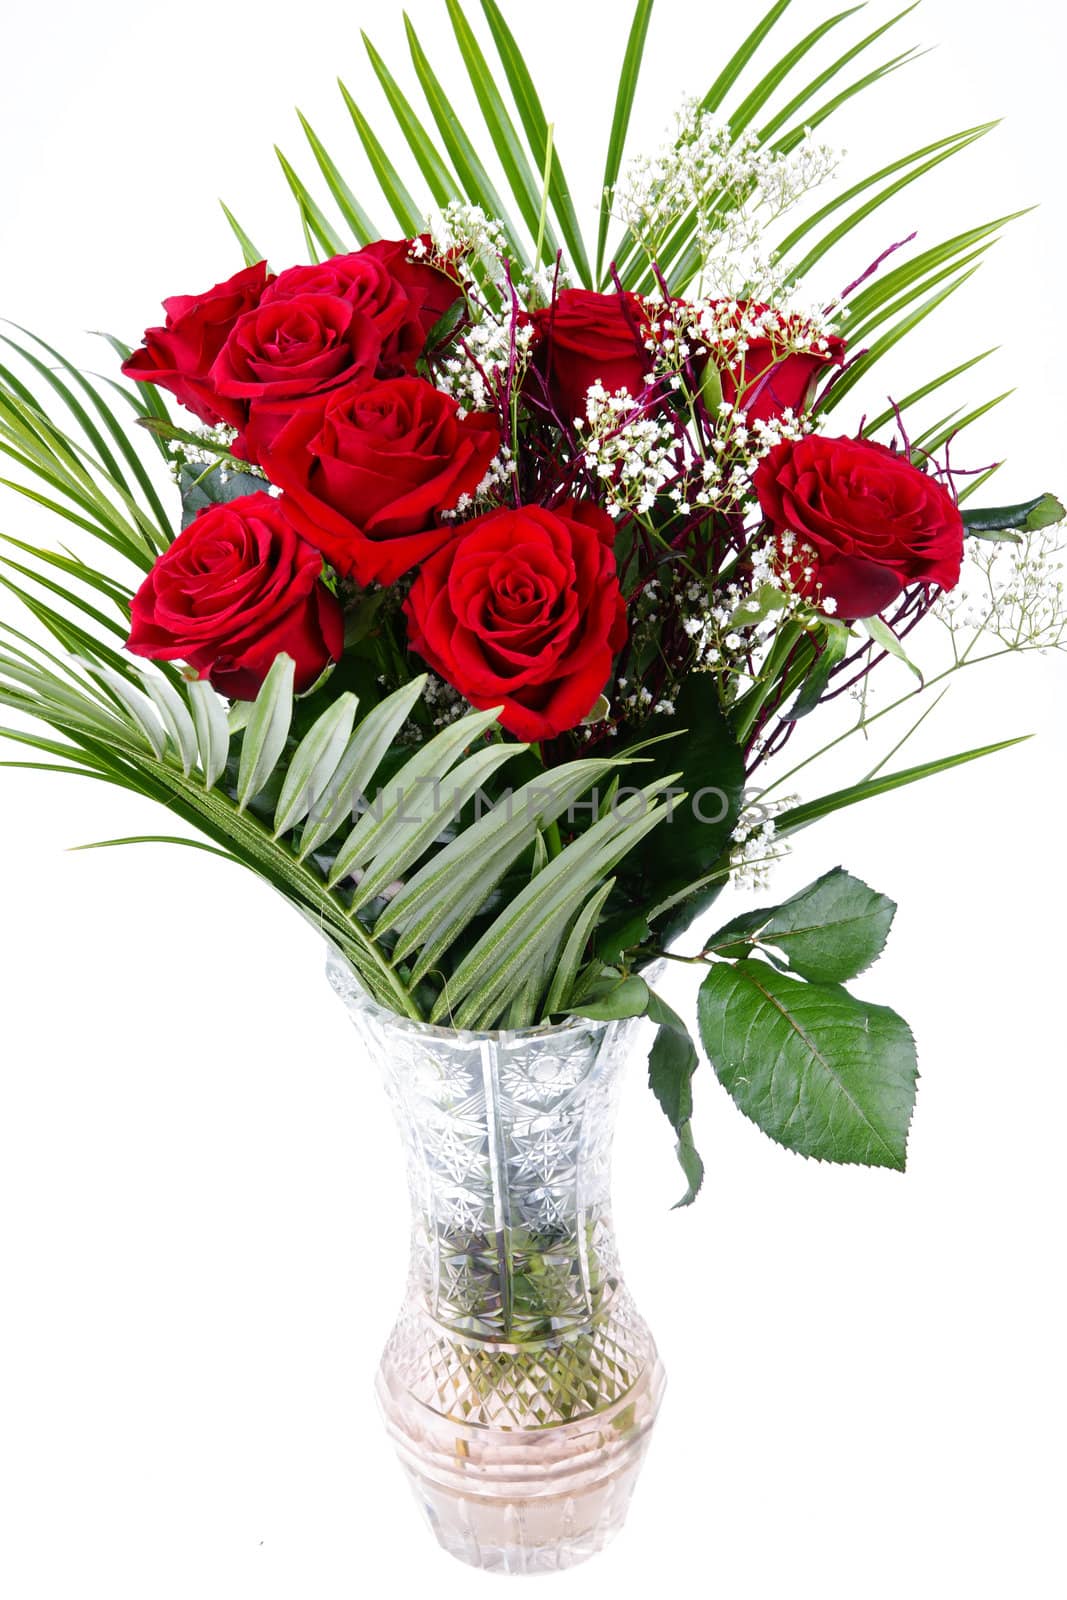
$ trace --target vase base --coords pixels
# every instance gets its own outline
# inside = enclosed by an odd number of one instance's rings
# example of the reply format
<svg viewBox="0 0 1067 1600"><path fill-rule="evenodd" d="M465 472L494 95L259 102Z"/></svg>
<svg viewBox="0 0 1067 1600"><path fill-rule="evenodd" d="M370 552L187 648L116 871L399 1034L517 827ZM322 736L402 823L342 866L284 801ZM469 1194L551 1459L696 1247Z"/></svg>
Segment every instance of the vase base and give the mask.
<svg viewBox="0 0 1067 1600"><path fill-rule="evenodd" d="M456 1558L479 1569L506 1574L532 1574L562 1570L579 1564L605 1548L624 1522L665 1385L663 1367L656 1358L629 1392L597 1412L541 1428L479 1428L439 1414L388 1385L384 1371L378 1381L379 1402L406 1475L440 1545Z"/></svg>
<svg viewBox="0 0 1067 1600"><path fill-rule="evenodd" d="M613 1479L579 1495L507 1501L452 1493L407 1469L406 1473L440 1546L457 1559L480 1570L515 1575L529 1575L558 1571L577 1566L602 1550L621 1529L628 1509L640 1461L639 1457Z"/></svg>

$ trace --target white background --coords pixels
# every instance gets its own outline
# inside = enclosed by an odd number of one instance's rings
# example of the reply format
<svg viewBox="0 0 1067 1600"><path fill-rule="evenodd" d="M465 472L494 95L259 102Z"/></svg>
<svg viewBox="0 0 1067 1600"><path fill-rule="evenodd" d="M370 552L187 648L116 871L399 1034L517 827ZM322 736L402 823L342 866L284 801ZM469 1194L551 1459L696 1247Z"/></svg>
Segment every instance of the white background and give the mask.
<svg viewBox="0 0 1067 1600"><path fill-rule="evenodd" d="M33 773L2 775L3 999L0 1014L0 1590L11 1599L337 1600L366 1591L480 1595L495 1581L448 1563L419 1524L374 1415L370 1380L403 1286L407 1202L383 1096L323 981L318 941L265 887L203 855L155 847L68 856L66 844L169 827L146 802ZM806 1164L762 1139L704 1071L697 1122L710 1173L699 1205L678 1214L671 1142L634 1064L619 1134L617 1208L629 1278L659 1337L672 1384L627 1532L595 1565L556 1580L559 1595L682 1591L742 1600L1023 1595L1048 1600L1063 1593L1063 1144L1067 1113L1062 1012L1064 661L1035 657L967 674L913 746L914 759L1025 731L1040 737L1016 751L870 805L804 835L774 888L786 893L840 860L901 902L889 952L861 990L902 1010L918 1033L923 1075L907 1176ZM214 196L222 192L278 267L300 255L299 233L269 146L276 139L309 172L290 107L299 102L337 153L355 152L332 82L338 71L383 122L361 53L360 24L402 70L400 8L362 0L186 6L55 3L21 7L6 21L0 97L0 310L97 365L106 359L81 330L106 327L135 341L165 294L202 289L240 264ZM828 292L914 226L923 242L1042 199L940 319L887 363L872 403L993 343L1004 350L963 385L972 404L1017 382L1020 393L972 436L975 464L1008 454L994 500L1065 488L1061 18L1049 5L929 0L871 53L871 63L912 41L941 47L827 127L854 178L940 134L1003 114L1003 129L914 190L839 262ZM587 215L596 189L625 7L583 0L510 7ZM681 91L702 92L757 10L659 0L635 135L655 139ZM411 0L410 13L453 82L443 0ZM776 34L779 54L824 12L800 0ZM811 780L816 793L872 764L862 750ZM23 532L32 520L8 497L0 527Z"/></svg>

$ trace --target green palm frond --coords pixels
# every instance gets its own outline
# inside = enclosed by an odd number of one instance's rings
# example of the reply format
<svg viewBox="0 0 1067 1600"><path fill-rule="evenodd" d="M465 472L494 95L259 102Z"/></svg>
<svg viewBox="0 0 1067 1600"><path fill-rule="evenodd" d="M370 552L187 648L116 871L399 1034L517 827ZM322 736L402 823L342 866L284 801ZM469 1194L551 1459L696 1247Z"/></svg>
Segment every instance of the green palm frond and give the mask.
<svg viewBox="0 0 1067 1600"><path fill-rule="evenodd" d="M445 67L433 62L407 16L404 23L414 83L406 90L366 34L362 35L373 73L395 121L396 151L343 82L340 91L374 177L397 226L408 236L422 229L428 207L463 199L481 206L501 222L517 266L564 251L576 282L607 287L615 273L625 287L649 294L656 282L640 246L626 230L607 251L614 188L625 158L630 116L639 89L646 39L653 21L654 0L637 0L625 46L591 248L586 244L553 129L518 42L496 0L480 0L481 38L471 2L444 0L463 78L473 91L503 181L496 180L478 154L478 139L463 126ZM904 46L849 80L849 70L915 11L917 0L854 37L814 72L808 63L831 36L845 35L865 6L851 5L831 14L779 51L774 47L788 21L791 0L774 0L717 74L699 105L724 119L736 139L758 124L760 145L785 154L850 102L917 60L922 51ZM856 293L848 335L868 345L862 362L834 392L838 400L890 350L961 287L1011 216L918 251ZM827 256L840 261L842 285L858 275L852 235L906 189L985 136L997 125L991 121L950 135L888 162L801 218L780 241L776 252L794 279L801 279ZM326 149L306 117L298 115L327 192L321 205L287 158L278 153L313 257L351 247L328 216L332 205L355 245L374 237L375 227L337 157ZM681 219L664 244L657 264L678 295L701 273L695 213ZM421 194L408 188L397 169L400 154L413 161L423 185ZM252 255L250 236L226 211L246 260Z"/></svg>
<svg viewBox="0 0 1067 1600"><path fill-rule="evenodd" d="M0 476L0 483L92 535L144 572L175 536L156 482L137 446L104 396L104 388L76 368L61 353L32 334L25 334L26 344L2 334L0 338L44 385L63 403L66 427L48 414L43 401L17 373L0 363L0 453L17 469L15 477ZM144 396L133 395L131 386L113 385L140 415L169 423L169 414L155 387L143 384ZM33 345L51 359L38 357ZM113 342L121 354L126 348Z"/></svg>
<svg viewBox="0 0 1067 1600"><path fill-rule="evenodd" d="M495 713L473 712L439 732L386 777L381 762L420 695L421 679L387 697L353 728L358 703L352 695L339 696L298 740L293 738L293 662L279 656L240 730L231 730L218 699L205 684L176 682L123 658L60 658L7 628L7 645L0 653L0 704L51 726L58 740L6 728L3 735L55 756L61 769L97 776L166 803L170 811L203 833L217 850L267 879L341 950L375 998L407 1016L454 1017L460 1025L500 1026L520 994L533 1019L539 1014L582 909L603 890L612 868L666 813L656 799L665 782L652 783L594 823L545 863L523 890L486 922L485 909L499 883L579 796L617 772L620 762L593 759L562 764L463 825L456 821L499 769L522 755L527 747L494 739ZM448 976L448 960L465 940L471 945Z"/></svg>

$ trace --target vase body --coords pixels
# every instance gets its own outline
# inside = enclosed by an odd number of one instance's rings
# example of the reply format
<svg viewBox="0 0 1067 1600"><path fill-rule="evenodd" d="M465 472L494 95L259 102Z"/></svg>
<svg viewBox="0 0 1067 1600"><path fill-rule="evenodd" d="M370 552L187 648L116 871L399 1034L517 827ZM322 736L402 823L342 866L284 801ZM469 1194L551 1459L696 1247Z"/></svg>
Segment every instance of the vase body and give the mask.
<svg viewBox="0 0 1067 1600"><path fill-rule="evenodd" d="M580 1022L515 1032L463 1033L406 1021L372 1002L342 959L331 954L329 974L367 1050L383 1070L406 1153L412 1216L410 1267L406 1298L382 1358L376 1389L388 1431L440 1544L476 1567L505 1572L543 1572L573 1565L598 1551L621 1526L662 1394L665 1379L653 1340L621 1277L610 1211L610 1160L616 1094L622 1064L634 1042L635 1024Z"/></svg>

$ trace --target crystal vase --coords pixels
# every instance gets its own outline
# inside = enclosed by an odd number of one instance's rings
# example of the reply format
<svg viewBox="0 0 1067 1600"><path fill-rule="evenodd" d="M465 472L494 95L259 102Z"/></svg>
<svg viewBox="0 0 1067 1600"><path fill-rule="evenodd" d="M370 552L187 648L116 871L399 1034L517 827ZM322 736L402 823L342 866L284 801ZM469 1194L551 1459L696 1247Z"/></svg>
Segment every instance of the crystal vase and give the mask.
<svg viewBox="0 0 1067 1600"><path fill-rule="evenodd" d="M376 1389L388 1432L440 1544L459 1559L484 1569L513 1573L550 1571L574 1565L601 1549L623 1522L664 1388L664 1373L652 1338L621 1276L610 1210L611 1144L620 1069L633 1044L637 1024L583 1021L511 1032L467 1033L408 1021L372 1003L342 958L331 955L328 978L345 1003L365 1050L382 1068L405 1148L411 1200L411 1248L407 1296L381 1359Z"/></svg>

